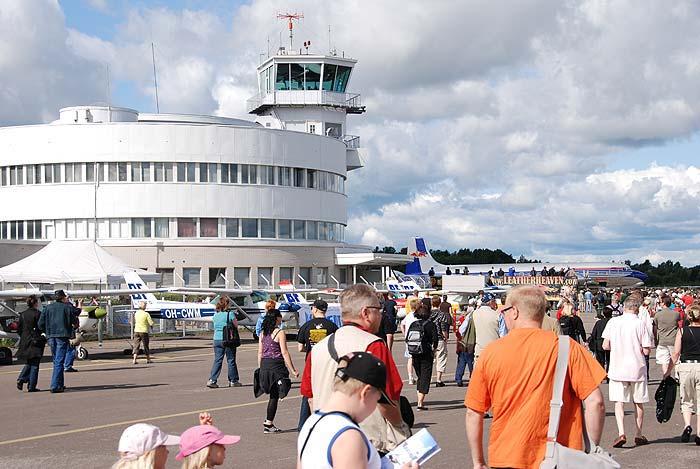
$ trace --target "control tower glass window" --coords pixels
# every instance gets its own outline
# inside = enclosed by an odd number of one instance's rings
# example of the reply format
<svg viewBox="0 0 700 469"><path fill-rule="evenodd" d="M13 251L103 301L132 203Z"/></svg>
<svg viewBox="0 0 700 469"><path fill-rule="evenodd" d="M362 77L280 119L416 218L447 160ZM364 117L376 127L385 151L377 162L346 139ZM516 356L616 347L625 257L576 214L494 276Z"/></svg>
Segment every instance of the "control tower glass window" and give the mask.
<svg viewBox="0 0 700 469"><path fill-rule="evenodd" d="M323 70L323 74L322 89L325 91L332 91L333 89L334 82L337 69L337 65L328 64L324 64Z"/></svg>
<svg viewBox="0 0 700 469"><path fill-rule="evenodd" d="M338 92L345 92L346 87L349 79L351 68L343 66L338 66L338 68L335 80L333 91Z"/></svg>
<svg viewBox="0 0 700 469"><path fill-rule="evenodd" d="M304 68L302 64L292 63L290 66L290 90L300 90L304 89Z"/></svg>
<svg viewBox="0 0 700 469"><path fill-rule="evenodd" d="M289 64L277 64L277 72L275 84L275 90L289 90L290 88L289 79L290 81L290 75Z"/></svg>
<svg viewBox="0 0 700 469"><path fill-rule="evenodd" d="M309 90L319 90L320 88L321 68L321 64L304 64L305 76L305 85L304 89Z"/></svg>

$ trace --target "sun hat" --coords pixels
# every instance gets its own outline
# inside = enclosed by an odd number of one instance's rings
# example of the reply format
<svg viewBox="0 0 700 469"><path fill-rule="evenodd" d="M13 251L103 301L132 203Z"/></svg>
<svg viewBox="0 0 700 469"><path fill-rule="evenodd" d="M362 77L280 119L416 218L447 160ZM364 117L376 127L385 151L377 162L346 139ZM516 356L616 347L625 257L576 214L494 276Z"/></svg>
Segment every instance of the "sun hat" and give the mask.
<svg viewBox="0 0 700 469"><path fill-rule="evenodd" d="M129 459L135 459L155 449L160 446L171 446L180 444L180 437L162 432L158 427L144 423L139 423L126 428L121 435L118 446L118 451L122 454L122 458Z"/></svg>
<svg viewBox="0 0 700 469"><path fill-rule="evenodd" d="M190 455L214 443L222 445L227 445L234 444L240 441L240 436L227 435L212 425L199 425L190 428L183 432L180 438L180 451L176 456L176 460L181 460Z"/></svg>
<svg viewBox="0 0 700 469"><path fill-rule="evenodd" d="M384 404L395 405L392 400L388 397L385 390L386 386L387 372L385 363L371 354L366 352L352 352L342 357L339 361L340 364L336 371L336 376L345 382L349 378L353 378L361 382L372 386L380 391L381 397L378 402Z"/></svg>

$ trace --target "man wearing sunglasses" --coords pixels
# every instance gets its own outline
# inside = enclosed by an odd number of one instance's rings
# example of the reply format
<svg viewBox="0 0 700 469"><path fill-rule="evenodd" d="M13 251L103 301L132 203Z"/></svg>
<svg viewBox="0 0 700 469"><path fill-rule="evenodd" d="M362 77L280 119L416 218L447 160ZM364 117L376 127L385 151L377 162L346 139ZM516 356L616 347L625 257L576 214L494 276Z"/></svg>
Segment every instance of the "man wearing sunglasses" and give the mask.
<svg viewBox="0 0 700 469"><path fill-rule="evenodd" d="M381 454L390 451L411 433L408 426L404 423L397 405L402 391L402 379L387 345L377 335L382 319L381 307L375 290L371 286L362 284L352 286L344 290L339 297L342 318L344 325L333 334L317 343L308 355L301 384L301 394L308 398L313 411L324 408L333 393L333 378L340 357L352 352L368 352L385 363L387 371L385 391L392 404L379 404L374 413L359 425L366 434L371 442Z"/></svg>

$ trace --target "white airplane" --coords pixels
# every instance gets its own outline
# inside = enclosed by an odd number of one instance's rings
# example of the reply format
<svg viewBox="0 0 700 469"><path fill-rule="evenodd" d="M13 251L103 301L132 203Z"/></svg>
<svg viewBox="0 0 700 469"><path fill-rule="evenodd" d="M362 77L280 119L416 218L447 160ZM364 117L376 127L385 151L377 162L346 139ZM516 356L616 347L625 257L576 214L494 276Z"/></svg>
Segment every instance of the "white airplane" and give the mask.
<svg viewBox="0 0 700 469"><path fill-rule="evenodd" d="M632 269L625 264L609 263L585 263L581 262L553 263L473 264L452 265L448 266L438 263L432 256L424 239L420 237L416 237L409 240L407 254L413 257L413 262L406 265L406 274L410 276L427 276L432 268L435 277L440 277L446 274L448 267L453 275L458 269L461 273L467 267L469 275L486 275L490 270L495 275L497 271L501 270L505 273L504 284L510 279L514 285L525 281L525 277L529 277L533 267L538 277L544 267L553 268L557 271L575 272L577 283L584 285L589 284L596 284L603 287L637 287L643 285L648 278L647 274Z"/></svg>

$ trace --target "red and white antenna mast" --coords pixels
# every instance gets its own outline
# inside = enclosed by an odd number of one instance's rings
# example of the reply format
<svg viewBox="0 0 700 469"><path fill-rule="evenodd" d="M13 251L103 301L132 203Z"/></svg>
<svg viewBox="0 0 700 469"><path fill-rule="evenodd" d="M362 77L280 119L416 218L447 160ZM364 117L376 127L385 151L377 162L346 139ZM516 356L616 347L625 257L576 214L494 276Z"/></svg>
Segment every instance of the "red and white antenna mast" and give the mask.
<svg viewBox="0 0 700 469"><path fill-rule="evenodd" d="M290 42L290 51L293 50L293 21L303 19L304 17L303 13L278 13L277 18L279 19L283 19L288 21L288 25Z"/></svg>

